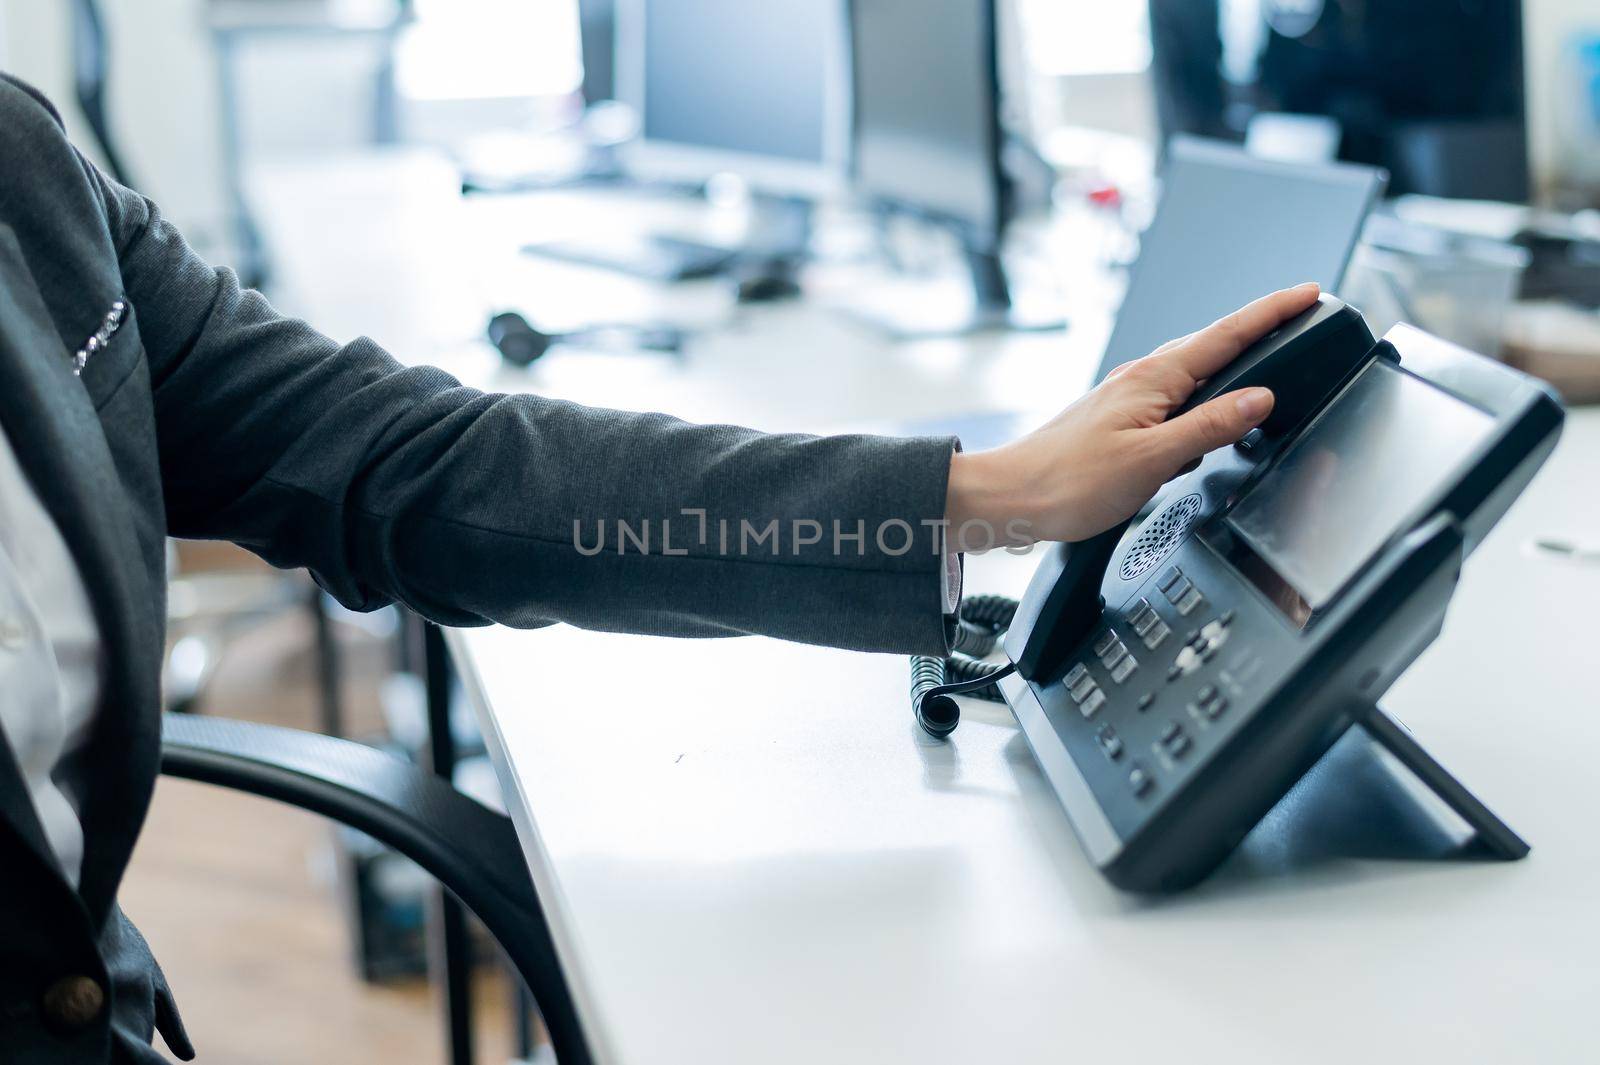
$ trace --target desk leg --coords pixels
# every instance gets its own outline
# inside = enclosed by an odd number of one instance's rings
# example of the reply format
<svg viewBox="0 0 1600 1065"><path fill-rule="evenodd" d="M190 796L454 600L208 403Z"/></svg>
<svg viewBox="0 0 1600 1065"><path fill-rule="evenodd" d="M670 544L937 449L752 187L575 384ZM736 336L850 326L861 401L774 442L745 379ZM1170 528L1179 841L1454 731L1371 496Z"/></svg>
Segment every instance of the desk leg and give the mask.
<svg viewBox="0 0 1600 1065"><path fill-rule="evenodd" d="M532 1061L538 1039L535 1029L534 1012L536 1007L533 998L515 965L507 957L504 961L503 968L507 979L514 1027L513 1038L513 1053L517 1060L523 1062Z"/></svg>
<svg viewBox="0 0 1600 1065"><path fill-rule="evenodd" d="M429 969L440 995L447 1040L448 1060L454 1065L471 1065L474 1058L471 997L471 946L464 907L436 884L430 906L428 931ZM420 629L422 645L421 663L424 676L429 733L428 762L432 773L451 780L457 759L454 738L450 726L450 663L443 637L438 627L413 616L412 621Z"/></svg>
<svg viewBox="0 0 1600 1065"><path fill-rule="evenodd" d="M338 647L332 630L321 587L312 582L308 603L314 625L315 663L317 673L320 727L325 736L343 737L345 732L341 684L342 672Z"/></svg>

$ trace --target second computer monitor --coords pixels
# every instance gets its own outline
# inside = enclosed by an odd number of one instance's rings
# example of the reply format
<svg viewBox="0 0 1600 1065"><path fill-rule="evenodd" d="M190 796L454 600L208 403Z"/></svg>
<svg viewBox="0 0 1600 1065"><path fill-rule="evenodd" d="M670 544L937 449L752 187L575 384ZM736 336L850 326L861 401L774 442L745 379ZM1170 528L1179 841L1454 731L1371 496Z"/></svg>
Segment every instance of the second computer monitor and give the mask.
<svg viewBox="0 0 1600 1065"><path fill-rule="evenodd" d="M1008 213L1001 170L994 0L849 0L853 97L853 178L863 196L884 206L904 208L957 226L968 243L988 251L997 244Z"/></svg>
<svg viewBox="0 0 1600 1065"><path fill-rule="evenodd" d="M701 178L721 170L739 174L764 191L814 193L830 188L841 180L847 148L847 108L843 72L843 21L839 0L784 0L770 3L745 0L617 0L617 83L619 99L635 108L641 128L633 162L638 170L666 177Z"/></svg>
<svg viewBox="0 0 1600 1065"><path fill-rule="evenodd" d="M615 95L615 80L614 73L616 42L614 0L578 0L578 8L581 56L583 68L581 91L585 105L593 105L612 100Z"/></svg>
<svg viewBox="0 0 1600 1065"><path fill-rule="evenodd" d="M1340 285L1368 213L1385 186L1383 171L1352 164L1300 165L1263 160L1227 145L1180 136L1169 147L1157 214L1141 239L1140 252L1096 379L1100 380L1115 367L1150 352L1167 341L1200 328L1261 295L1300 282L1315 281L1331 292Z"/></svg>

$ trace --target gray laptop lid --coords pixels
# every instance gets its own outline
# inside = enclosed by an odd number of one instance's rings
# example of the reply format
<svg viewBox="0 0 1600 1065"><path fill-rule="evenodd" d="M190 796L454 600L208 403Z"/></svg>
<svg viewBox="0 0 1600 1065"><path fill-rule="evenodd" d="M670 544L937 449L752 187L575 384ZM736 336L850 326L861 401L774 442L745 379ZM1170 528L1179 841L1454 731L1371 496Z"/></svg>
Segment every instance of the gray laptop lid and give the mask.
<svg viewBox="0 0 1600 1065"><path fill-rule="evenodd" d="M1350 163L1300 164L1261 159L1227 144L1180 136L1169 144L1161 199L1153 222L1146 231L1096 381L1118 365L1144 355L1168 340L1188 333L1270 291L1305 281L1317 281L1329 292L1338 289L1368 213L1386 183L1383 171Z"/></svg>

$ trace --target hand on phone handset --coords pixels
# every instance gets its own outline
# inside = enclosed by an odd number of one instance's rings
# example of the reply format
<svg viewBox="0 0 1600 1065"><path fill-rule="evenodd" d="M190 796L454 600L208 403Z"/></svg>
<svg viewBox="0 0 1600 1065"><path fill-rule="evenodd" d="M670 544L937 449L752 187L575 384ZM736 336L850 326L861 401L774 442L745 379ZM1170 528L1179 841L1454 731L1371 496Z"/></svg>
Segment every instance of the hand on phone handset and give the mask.
<svg viewBox="0 0 1600 1065"><path fill-rule="evenodd" d="M1129 518L1165 483L1211 450L1231 444L1270 416L1274 396L1250 375L1239 382L1236 395L1222 396L1228 367L1258 340L1318 306L1319 288L1313 283L1273 293L1199 331L1168 343L1147 357L1120 366L1107 379L1039 429L998 449L957 455L951 465L947 510L952 531L971 521L982 521L1003 536L1008 527L1027 531L1025 537L1002 538L997 546L1040 541L1082 541Z"/></svg>
<svg viewBox="0 0 1600 1065"><path fill-rule="evenodd" d="M1005 649L1023 675L1032 679L1048 676L1098 623L1101 611L1100 589L1107 566L1133 514L1164 484L1214 449L1232 444L1258 425L1268 432L1288 432L1309 417L1370 352L1370 337L1355 311L1309 285L1275 293L1195 334L1170 343L1144 359L1126 365L1038 435L1059 423L1082 419L1098 430L1103 448L1090 459L1097 465L1075 479L1099 485L1099 492L1069 521L1045 522L1038 538L1076 539L1052 548L1043 558L1008 634ZM1350 327L1353 320L1369 343L1327 345L1324 340ZM1106 439L1117 441L1121 450L1104 449Z"/></svg>

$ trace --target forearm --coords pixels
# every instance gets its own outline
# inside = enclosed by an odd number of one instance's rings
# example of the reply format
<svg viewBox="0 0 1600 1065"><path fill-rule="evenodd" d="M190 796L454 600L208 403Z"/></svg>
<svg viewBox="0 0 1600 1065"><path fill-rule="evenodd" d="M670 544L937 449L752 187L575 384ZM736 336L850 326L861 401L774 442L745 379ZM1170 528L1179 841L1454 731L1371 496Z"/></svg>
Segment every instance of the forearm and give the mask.
<svg viewBox="0 0 1600 1065"><path fill-rule="evenodd" d="M105 183L129 298L138 307L149 356L168 521L174 535L234 539L278 565L306 567L345 604L360 608L398 600L439 623L536 625L560 620L587 627L678 635L763 634L872 650L941 650L938 535L953 441L765 435L729 426L693 426L662 415L598 410L529 395L484 395L429 367L402 368L368 339L341 345L274 311L263 298L199 259L146 199Z"/></svg>
<svg viewBox="0 0 1600 1065"><path fill-rule="evenodd" d="M493 621L522 626L558 620L590 628L692 636L754 633L869 650L942 650L938 592L942 560L933 542L948 470L950 441L770 436L726 426L691 426L663 416L595 410L529 396L489 396L447 386L419 402L415 382L388 381L351 400L366 409L406 406L407 415L369 440L336 408L328 413L329 441L316 429L243 497L205 518L204 532L242 540L275 562L310 564L341 598L358 606L396 598L436 621L459 626ZM407 398L384 399L373 393L403 386Z"/></svg>

